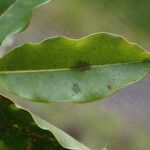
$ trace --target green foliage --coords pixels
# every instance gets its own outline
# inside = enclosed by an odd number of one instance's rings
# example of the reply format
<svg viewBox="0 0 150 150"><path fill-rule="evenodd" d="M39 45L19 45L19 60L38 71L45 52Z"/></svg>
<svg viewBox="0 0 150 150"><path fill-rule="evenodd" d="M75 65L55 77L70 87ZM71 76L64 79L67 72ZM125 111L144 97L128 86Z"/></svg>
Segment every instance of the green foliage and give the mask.
<svg viewBox="0 0 150 150"><path fill-rule="evenodd" d="M10 0L4 1L6 0L0 0L0 5L1 3L0 9L0 44L1 45L3 41L7 36L11 34L20 32L21 31L26 28L29 23L32 13L32 9L44 3L51 1L52 0L31 0L33 1L25 0L19 0L13 1L15 0ZM10 7L9 8L9 9L6 8ZM1 14L3 12L5 13Z"/></svg>
<svg viewBox="0 0 150 150"><path fill-rule="evenodd" d="M83 38L79 40L75 40L62 37L53 38L45 41L39 44L26 44L15 49L0 60L0 87L4 90L8 91L18 96L32 101L41 102L63 101L86 102L98 100L105 97L134 82L139 80L149 73L150 69L150 54L146 52L140 47L127 41L121 37L115 35L104 33L100 33Z"/></svg>
<svg viewBox="0 0 150 150"><path fill-rule="evenodd" d="M66 148L62 148L58 143L53 135L49 131L43 130L37 126L35 122L33 120L30 114L27 112L18 108L7 99L2 97L0 97L0 149L3 150L21 150L25 149L32 150L42 150L40 149L49 150L63 150Z"/></svg>

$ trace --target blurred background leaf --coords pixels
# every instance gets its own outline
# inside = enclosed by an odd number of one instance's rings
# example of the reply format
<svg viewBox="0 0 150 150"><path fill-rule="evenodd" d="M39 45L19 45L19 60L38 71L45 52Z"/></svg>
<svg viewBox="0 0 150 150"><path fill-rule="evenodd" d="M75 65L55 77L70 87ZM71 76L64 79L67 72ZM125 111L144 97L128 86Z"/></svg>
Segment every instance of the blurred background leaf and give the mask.
<svg viewBox="0 0 150 150"><path fill-rule="evenodd" d="M134 85L128 87L111 97L99 102L87 104L54 104L47 106L43 104L31 104L30 102L28 107L34 111L39 110L44 119L52 122L66 131L89 147L93 148L93 150L99 150L106 147L109 150L145 150L149 149L150 145L150 91L149 93L150 85L150 75L142 81ZM149 11L150 5L150 1L146 0L128 0L124 1L118 0L56 0L49 4L35 9L29 28L20 34L10 38L13 43L12 47L25 42L39 42L45 38L60 35L65 35L74 38L79 38L95 32L110 32L124 36L130 41L136 42L138 43L148 50L150 49L150 16ZM44 109L48 109L50 113L43 113ZM60 111L55 112L56 109Z"/></svg>

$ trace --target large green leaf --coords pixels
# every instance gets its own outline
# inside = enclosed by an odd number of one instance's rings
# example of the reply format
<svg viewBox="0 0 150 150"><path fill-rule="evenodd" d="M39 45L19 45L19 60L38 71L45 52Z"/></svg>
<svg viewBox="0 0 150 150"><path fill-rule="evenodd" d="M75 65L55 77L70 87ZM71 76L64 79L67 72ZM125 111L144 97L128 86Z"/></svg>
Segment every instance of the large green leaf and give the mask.
<svg viewBox="0 0 150 150"><path fill-rule="evenodd" d="M7 36L11 34L20 32L21 31L26 28L29 23L32 14L32 10L33 8L50 1L52 0L0 0L0 35L0 45L1 45L3 41Z"/></svg>
<svg viewBox="0 0 150 150"><path fill-rule="evenodd" d="M76 40L63 37L58 37L50 39L38 44L26 44L15 49L0 60L0 85L1 89L8 91L18 96L32 101L41 102L63 101L86 102L98 100L114 93L123 87L141 79L150 72L150 54L137 45L128 42L120 36L104 33L100 33L83 38L79 40Z"/></svg>
<svg viewBox="0 0 150 150"><path fill-rule="evenodd" d="M1 97L0 98L0 149L3 150L42 150L40 149L49 150L64 150L67 148L69 149L76 150L90 150L84 146L59 129L47 122L33 114L30 115L29 112L23 110L16 107L12 102L5 98ZM61 147L63 146L66 147L66 148ZM51 131L52 133L48 132ZM61 143L62 146L60 146Z"/></svg>

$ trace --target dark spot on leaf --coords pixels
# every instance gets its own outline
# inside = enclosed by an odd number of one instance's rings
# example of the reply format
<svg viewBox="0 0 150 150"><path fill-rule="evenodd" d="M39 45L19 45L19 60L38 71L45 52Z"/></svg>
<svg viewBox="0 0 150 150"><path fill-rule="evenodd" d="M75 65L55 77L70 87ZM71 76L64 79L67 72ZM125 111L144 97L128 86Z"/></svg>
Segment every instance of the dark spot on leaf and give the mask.
<svg viewBox="0 0 150 150"><path fill-rule="evenodd" d="M72 69L78 72L83 72L89 70L90 70L90 64L87 62L82 61L78 61L75 65L75 66L72 67Z"/></svg>
<svg viewBox="0 0 150 150"><path fill-rule="evenodd" d="M112 88L112 85L108 84L110 85L107 85L107 88L110 90L112 90L113 86Z"/></svg>
<svg viewBox="0 0 150 150"><path fill-rule="evenodd" d="M77 84L74 84L72 89L75 94L78 94L82 91L81 90Z"/></svg>

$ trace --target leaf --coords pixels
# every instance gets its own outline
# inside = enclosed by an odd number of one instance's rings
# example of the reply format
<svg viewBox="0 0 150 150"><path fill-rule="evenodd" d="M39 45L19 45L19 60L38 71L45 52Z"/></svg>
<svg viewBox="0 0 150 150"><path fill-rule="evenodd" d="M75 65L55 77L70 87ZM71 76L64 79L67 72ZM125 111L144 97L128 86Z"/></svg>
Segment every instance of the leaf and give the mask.
<svg viewBox="0 0 150 150"><path fill-rule="evenodd" d="M32 14L32 10L33 8L45 3L52 1L50 0L0 0L0 35L0 45L1 45L3 41L8 35L12 34L17 33L25 29L28 25Z"/></svg>
<svg viewBox="0 0 150 150"><path fill-rule="evenodd" d="M2 13L8 9L15 1L16 0L0 0L0 5L1 3L0 8L0 15L2 15Z"/></svg>
<svg viewBox="0 0 150 150"><path fill-rule="evenodd" d="M63 37L58 37L46 40L38 44L26 44L15 49L0 60L0 87L4 90L12 93L20 97L36 102L57 102L61 101L84 102L88 102L98 100L110 95L122 88L141 79L150 72L150 53L144 51L142 48L135 44L127 42L125 39L116 35L105 33L101 33L99 34L95 34L79 40L71 39Z"/></svg>
<svg viewBox="0 0 150 150"><path fill-rule="evenodd" d="M32 118L31 116L28 112L18 108L10 101L6 98L0 97L0 149L5 150L24 150L22 149L31 150L42 150L40 149L49 150L65 150L66 148L74 150L90 150L84 146L59 129L49 123L45 121L33 114L32 113ZM62 144L65 148L59 145ZM51 131L52 133L48 132ZM58 139L59 143L57 141Z"/></svg>
<svg viewBox="0 0 150 150"><path fill-rule="evenodd" d="M61 147L56 140L53 135L49 132L45 130L40 129L35 123L29 113L20 109L16 108L14 104L8 100L4 98L0 97L0 147L4 147L1 149L6 150L21 150L25 149L30 150L38 150L45 149L57 150L61 150L65 149Z"/></svg>

